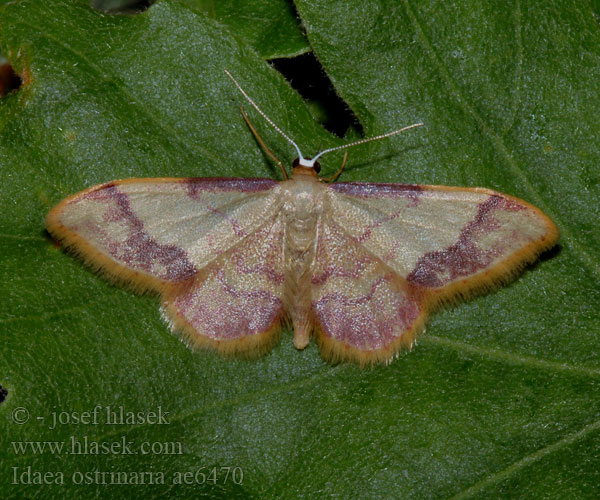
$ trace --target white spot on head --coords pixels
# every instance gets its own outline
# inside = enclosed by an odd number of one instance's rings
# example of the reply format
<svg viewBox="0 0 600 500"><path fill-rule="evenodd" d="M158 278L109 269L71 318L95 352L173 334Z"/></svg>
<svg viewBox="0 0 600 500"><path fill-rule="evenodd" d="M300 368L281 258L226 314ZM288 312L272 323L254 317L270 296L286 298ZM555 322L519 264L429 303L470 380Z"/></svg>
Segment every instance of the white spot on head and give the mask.
<svg viewBox="0 0 600 500"><path fill-rule="evenodd" d="M315 161L316 160L312 159L300 158L298 164L303 167L312 168L314 167Z"/></svg>

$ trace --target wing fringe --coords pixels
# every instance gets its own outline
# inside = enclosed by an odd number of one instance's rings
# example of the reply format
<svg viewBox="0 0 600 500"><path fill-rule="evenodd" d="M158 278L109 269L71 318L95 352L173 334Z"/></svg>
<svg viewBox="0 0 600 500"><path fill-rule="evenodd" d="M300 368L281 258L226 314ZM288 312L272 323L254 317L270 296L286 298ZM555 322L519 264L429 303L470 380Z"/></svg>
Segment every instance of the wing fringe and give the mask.
<svg viewBox="0 0 600 500"><path fill-rule="evenodd" d="M285 320L283 311L276 317L268 328L263 332L234 339L214 339L192 327L187 320L178 314L169 297L165 297L162 303L161 314L173 332L179 335L186 346L192 350L206 349L214 351L226 357L236 357L246 359L257 359L271 351L281 340L282 327Z"/></svg>

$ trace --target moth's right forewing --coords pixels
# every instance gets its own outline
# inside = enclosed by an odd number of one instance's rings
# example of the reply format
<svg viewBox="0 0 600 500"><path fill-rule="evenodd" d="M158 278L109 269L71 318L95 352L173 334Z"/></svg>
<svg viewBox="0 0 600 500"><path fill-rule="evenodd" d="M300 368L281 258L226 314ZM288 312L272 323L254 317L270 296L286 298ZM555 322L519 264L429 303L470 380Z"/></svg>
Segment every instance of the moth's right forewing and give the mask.
<svg viewBox="0 0 600 500"><path fill-rule="evenodd" d="M410 283L445 294L468 292L471 286L489 287L505 277L509 278L525 264L535 259L539 253L555 244L558 237L558 231L552 221L538 209L525 201L494 191L477 188L458 188L442 186L419 186L394 184L342 183L330 187L330 201L333 216L353 237Z"/></svg>

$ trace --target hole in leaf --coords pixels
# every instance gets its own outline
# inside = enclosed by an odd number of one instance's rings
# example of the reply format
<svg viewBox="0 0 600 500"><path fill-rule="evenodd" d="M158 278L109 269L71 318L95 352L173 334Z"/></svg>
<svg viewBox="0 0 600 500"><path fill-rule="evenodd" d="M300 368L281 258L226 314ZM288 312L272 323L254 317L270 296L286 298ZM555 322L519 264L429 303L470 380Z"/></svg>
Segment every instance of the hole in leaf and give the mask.
<svg viewBox="0 0 600 500"><path fill-rule="evenodd" d="M8 390L4 388L4 387L0 385L0 403L1 403L5 400L8 393Z"/></svg>
<svg viewBox="0 0 600 500"><path fill-rule="evenodd" d="M21 77L17 74L9 63L5 61L4 62L0 61L0 96L5 96L10 93L17 91L21 87L22 83Z"/></svg>
<svg viewBox="0 0 600 500"><path fill-rule="evenodd" d="M356 117L341 98L337 95L331 82L313 53L306 53L293 58L274 59L270 61L274 68L280 72L290 83L293 88L306 100L315 118L326 129L339 137L344 137L350 128L362 136L363 132L361 125Z"/></svg>
<svg viewBox="0 0 600 500"><path fill-rule="evenodd" d="M156 0L91 0L90 4L92 8L105 12L117 14L134 14L142 12L148 9Z"/></svg>

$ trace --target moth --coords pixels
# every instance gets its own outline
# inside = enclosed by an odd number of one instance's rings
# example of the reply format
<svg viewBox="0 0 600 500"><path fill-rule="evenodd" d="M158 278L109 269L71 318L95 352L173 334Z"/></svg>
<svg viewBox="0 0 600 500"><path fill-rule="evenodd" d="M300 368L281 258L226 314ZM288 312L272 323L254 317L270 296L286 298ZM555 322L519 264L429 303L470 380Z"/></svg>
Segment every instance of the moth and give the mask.
<svg viewBox="0 0 600 500"><path fill-rule="evenodd" d="M279 340L283 321L291 322L295 348L304 349L313 336L323 357L334 361L349 360L364 364L390 361L402 347L410 347L432 310L446 302L490 289L511 279L527 264L556 243L559 233L553 222L536 207L520 199L488 189L361 182L322 182L318 158L325 153L393 135L422 124L323 151L312 158L304 158L297 145L267 117L235 80L227 73L250 104L295 147L298 154L291 177L260 138L243 112L244 118L267 154L279 162L285 180L279 181L263 178L138 178L114 181L89 188L63 200L47 215L46 226L51 235L96 269L116 282L160 294L164 316L190 347L211 348L225 354L260 355L269 351Z"/></svg>

